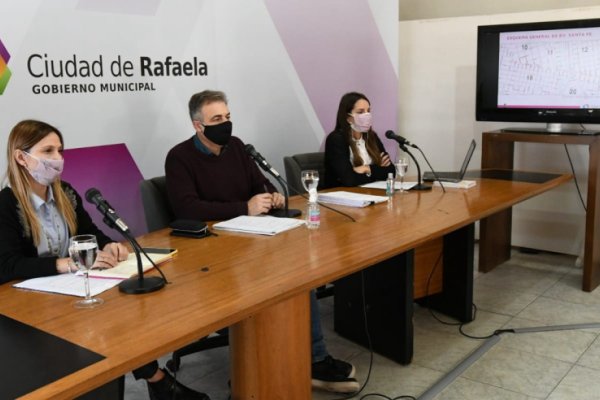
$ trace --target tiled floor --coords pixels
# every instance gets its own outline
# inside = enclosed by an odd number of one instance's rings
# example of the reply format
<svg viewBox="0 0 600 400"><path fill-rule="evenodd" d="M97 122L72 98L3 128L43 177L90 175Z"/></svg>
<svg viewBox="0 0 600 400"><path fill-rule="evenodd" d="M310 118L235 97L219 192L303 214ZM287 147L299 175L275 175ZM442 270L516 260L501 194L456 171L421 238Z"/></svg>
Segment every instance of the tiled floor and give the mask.
<svg viewBox="0 0 600 400"><path fill-rule="evenodd" d="M438 400L526 399L575 400L600 399L600 329L584 329L522 334L503 334L500 341L437 396ZM476 274L474 299L478 309L476 320L463 328L466 333L477 336L487 335L500 328L574 324L583 323L600 323L600 288L589 294L580 290L582 271L574 267L574 257L546 253L524 254L514 251L511 260L488 274ZM456 326L443 325L435 320L426 309L416 307L414 319L415 327L415 348L413 362L410 366L402 366L375 354L369 381L361 396L368 393L380 393L391 398L401 395L419 396L480 345L481 341L461 336ZM210 393L212 400L226 400L228 395L228 355L226 347L204 352L185 358L178 379L191 387ZM363 383L367 375L371 355L367 350L337 336L333 331L331 299L321 300L321 310L329 351L336 357L352 361L357 367L357 378ZM145 383L134 381L129 373L126 383L126 399L147 399ZM341 398L334 394L314 391L313 399L324 400ZM369 400L384 399L379 396L368 396Z"/></svg>

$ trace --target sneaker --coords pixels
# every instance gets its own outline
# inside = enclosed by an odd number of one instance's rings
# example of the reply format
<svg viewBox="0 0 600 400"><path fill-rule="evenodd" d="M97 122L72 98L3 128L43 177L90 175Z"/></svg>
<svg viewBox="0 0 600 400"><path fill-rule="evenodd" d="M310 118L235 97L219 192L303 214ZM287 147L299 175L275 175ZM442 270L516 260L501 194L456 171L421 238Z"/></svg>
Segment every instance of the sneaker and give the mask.
<svg viewBox="0 0 600 400"><path fill-rule="evenodd" d="M359 390L360 386L354 377L355 373L355 369L352 364L332 358L331 356L328 356L322 361L312 364L312 387L318 389L334 392L343 393L353 393Z"/></svg>
<svg viewBox="0 0 600 400"><path fill-rule="evenodd" d="M159 381L151 383L147 382L149 394L151 400L170 400L174 399L181 400L210 400L210 397L204 393L198 392L183 385L177 381L165 370L163 370L165 377Z"/></svg>

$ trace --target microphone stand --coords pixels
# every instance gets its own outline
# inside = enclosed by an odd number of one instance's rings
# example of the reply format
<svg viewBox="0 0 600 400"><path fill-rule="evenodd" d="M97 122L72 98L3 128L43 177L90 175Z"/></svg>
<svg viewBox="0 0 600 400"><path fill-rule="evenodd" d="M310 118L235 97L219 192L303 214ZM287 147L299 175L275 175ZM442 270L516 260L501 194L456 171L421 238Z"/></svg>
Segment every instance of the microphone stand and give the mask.
<svg viewBox="0 0 600 400"><path fill-rule="evenodd" d="M278 209L269 211L269 215L277 217L282 217L293 218L301 215L301 211L297 209L288 209L289 196L289 192L287 186L281 177L274 174L269 170L267 170L277 181L284 191L285 201L284 209Z"/></svg>
<svg viewBox="0 0 600 400"><path fill-rule="evenodd" d="M284 205L284 209L271 210L268 214L275 217L292 218L301 215L301 211L297 209L288 209L289 193L287 183L282 179L278 172L273 169L260 154L257 153L252 145L248 144L245 148L247 153L258 166L275 178L283 190L285 199Z"/></svg>
<svg viewBox="0 0 600 400"><path fill-rule="evenodd" d="M413 160L417 168L418 174L418 182L416 185L409 189L410 190L430 190L433 188L432 187L428 185L424 185L422 182L421 176L421 172L419 164L414 156L408 149L405 144L400 144L399 146L401 150L402 150L408 154Z"/></svg>
<svg viewBox="0 0 600 400"><path fill-rule="evenodd" d="M118 285L121 292L128 294L142 294L157 291L165 286L165 280L160 277L144 277L144 274L140 252L141 247L130 233L129 228L125 229L121 226L117 227L115 223L109 218L106 215L102 221L108 226L118 231L124 238L128 240L136 255L138 274L137 278L135 277L124 280Z"/></svg>

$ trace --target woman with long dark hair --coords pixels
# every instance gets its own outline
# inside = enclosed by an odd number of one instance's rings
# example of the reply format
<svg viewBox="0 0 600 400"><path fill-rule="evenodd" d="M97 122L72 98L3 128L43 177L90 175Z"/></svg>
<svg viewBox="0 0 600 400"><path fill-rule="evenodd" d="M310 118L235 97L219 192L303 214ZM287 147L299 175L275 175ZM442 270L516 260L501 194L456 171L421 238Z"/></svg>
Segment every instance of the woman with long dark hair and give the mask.
<svg viewBox="0 0 600 400"><path fill-rule="evenodd" d="M395 174L395 169L377 134L371 128L371 113L370 102L364 94L356 92L350 92L342 96L338 109L335 129L327 136L325 151L325 178L327 187L345 186L356 186L375 181L386 180L389 172Z"/></svg>

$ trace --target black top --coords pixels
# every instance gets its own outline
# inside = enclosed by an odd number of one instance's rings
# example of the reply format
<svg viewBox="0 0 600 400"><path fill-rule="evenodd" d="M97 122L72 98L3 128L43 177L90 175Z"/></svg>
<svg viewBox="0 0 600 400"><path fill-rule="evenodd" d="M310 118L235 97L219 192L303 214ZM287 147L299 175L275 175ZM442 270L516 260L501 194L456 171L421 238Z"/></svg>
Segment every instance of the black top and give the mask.
<svg viewBox="0 0 600 400"><path fill-rule="evenodd" d="M350 148L344 133L340 131L333 131L328 136L326 140L325 153L326 187L334 187L343 186L350 187L357 186L376 181L383 181L387 179L388 173L393 173L395 177L395 168L393 163L386 167L382 167L375 164L370 164L371 175L362 174L356 173L350 160ZM374 135L380 152L386 152L381 141L375 133L371 131L369 134Z"/></svg>
<svg viewBox="0 0 600 400"><path fill-rule="evenodd" d="M44 257L38 257L37 248L34 244L30 231L23 226L24 216L11 187L6 187L0 191L0 284L17 279L26 279L57 274L56 261L58 257L54 256ZM96 227L91 218L83 207L81 197L70 184L62 181L62 186L75 209L77 220L78 230L75 234L92 234L96 236L100 250L112 240Z"/></svg>

